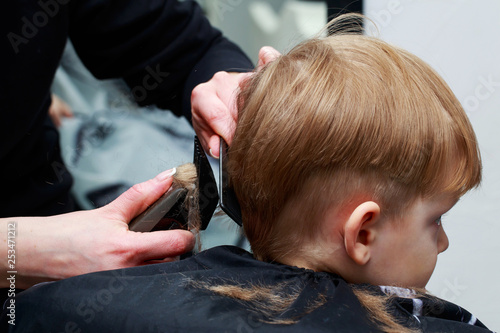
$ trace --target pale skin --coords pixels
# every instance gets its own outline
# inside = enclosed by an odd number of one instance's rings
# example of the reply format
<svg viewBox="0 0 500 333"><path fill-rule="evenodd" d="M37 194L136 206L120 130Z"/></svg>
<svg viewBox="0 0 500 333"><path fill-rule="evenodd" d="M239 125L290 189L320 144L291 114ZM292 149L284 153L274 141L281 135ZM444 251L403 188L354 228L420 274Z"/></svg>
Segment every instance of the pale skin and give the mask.
<svg viewBox="0 0 500 333"><path fill-rule="evenodd" d="M60 127L62 123L62 119L64 118L68 118L73 117L73 113L70 106L55 94L52 94L52 102L49 108L49 115L51 118L53 122L56 127Z"/></svg>
<svg viewBox="0 0 500 333"><path fill-rule="evenodd" d="M15 254L16 288L24 289L40 282L56 280L90 272L136 266L162 261L176 260L178 256L194 248L194 237L190 232L181 230L159 231L148 233L137 233L128 230L128 223L137 215L154 202L170 187L172 180L167 171L158 177L135 186L107 206L93 210L46 217L12 217L0 219L0 257L5 259L0 260L0 287L8 287L10 282L5 279L11 275L6 272L13 270L9 267L8 256L13 254L12 249L8 247L9 225L15 224L15 239ZM235 99L239 84L249 73L232 73L220 72L209 81L196 87L192 99L193 125L206 151L212 150L218 157L219 136L223 137L227 142L231 142L237 122ZM60 124L62 118L71 116L71 108L55 97L50 112L56 125ZM264 47L259 53L259 68L279 56L279 52L269 47Z"/></svg>
<svg viewBox="0 0 500 333"><path fill-rule="evenodd" d="M237 121L236 96L240 83L252 73L234 73L220 72L215 74L211 80L194 88L191 98L193 126L205 150L211 154L214 158L219 158L219 137L221 137L230 145L232 141ZM267 46L260 49L257 71L265 65L280 56L280 53L272 47ZM210 104L210 108L205 106Z"/></svg>
<svg viewBox="0 0 500 333"><path fill-rule="evenodd" d="M448 239L441 224L441 216L453 207L458 200L454 195L440 194L426 199L419 198L403 213L404 219L382 217L380 204L372 201L364 201L359 203L346 214L338 209L329 210L322 221L323 229L322 241L317 241L317 247L314 251L315 256L299 258L286 258L283 263L319 271L326 271L338 274L351 283L367 283L375 285L389 285L412 288L425 288L435 268L438 254L446 250L448 246ZM306 244L307 248L315 248L310 244Z"/></svg>
<svg viewBox="0 0 500 333"><path fill-rule="evenodd" d="M148 233L133 232L128 230L129 221L159 198L172 184L172 170L168 170L145 182L135 185L111 203L101 208L87 211L81 211L49 217L21 217L0 219L0 228L6 231L15 222L15 237L11 238L15 245L15 284L17 288L24 289L36 283L60 279L89 272L142 265L162 261L176 260L178 256L192 249L195 241L192 233L184 230L159 231ZM10 276L7 258L10 249L6 233L2 233L0 244L0 256L6 260L0 260L0 287L6 287L10 284L6 278Z"/></svg>

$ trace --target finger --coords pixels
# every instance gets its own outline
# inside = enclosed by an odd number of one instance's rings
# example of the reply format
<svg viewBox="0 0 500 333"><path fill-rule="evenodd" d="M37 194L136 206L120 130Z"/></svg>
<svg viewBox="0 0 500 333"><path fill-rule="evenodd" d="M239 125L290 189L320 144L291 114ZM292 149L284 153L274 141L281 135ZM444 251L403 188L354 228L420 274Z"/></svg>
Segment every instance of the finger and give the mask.
<svg viewBox="0 0 500 333"><path fill-rule="evenodd" d="M259 70L268 63L273 61L277 59L282 54L271 46L263 46L259 51L259 62L258 60L257 70Z"/></svg>
<svg viewBox="0 0 500 333"><path fill-rule="evenodd" d="M143 262L154 260L169 258L174 258L192 250L195 244L195 237L191 232L184 230L169 230L165 231L159 231L144 233L131 232L133 236L133 242L136 249L137 257L138 261Z"/></svg>
<svg viewBox="0 0 500 333"><path fill-rule="evenodd" d="M176 170L174 168L161 173L154 178L144 182L135 185L129 189L112 202L102 208L106 213L110 214L112 218L123 221L128 222L138 215L154 202L169 189L172 183L173 179L172 177Z"/></svg>
<svg viewBox="0 0 500 333"><path fill-rule="evenodd" d="M203 148L208 152L209 150L218 147L212 145L214 142L213 136L222 136L226 142L231 142L232 138L232 132L236 125L236 121L226 105L219 99L215 99L210 100L210 111L206 111L202 119L200 115L193 111L193 126L197 134L200 138ZM209 103L207 95L206 103Z"/></svg>
<svg viewBox="0 0 500 333"><path fill-rule="evenodd" d="M218 159L219 157L220 138L218 135L215 135L210 137L208 147L209 145L209 152L212 157Z"/></svg>
<svg viewBox="0 0 500 333"><path fill-rule="evenodd" d="M73 117L73 113L70 107L68 105L68 107L63 109L63 114L64 116L69 118Z"/></svg>
<svg viewBox="0 0 500 333"><path fill-rule="evenodd" d="M213 156L217 156L216 150L218 150L218 138L215 138L216 135L223 137L225 141L229 144L231 143L238 116L236 103L236 99L238 88L241 84L252 73L237 73L217 72L209 82L201 84L194 88L191 95L192 115L192 120L193 126L206 152L211 152Z"/></svg>
<svg viewBox="0 0 500 333"><path fill-rule="evenodd" d="M209 140L209 145L211 150L212 148L214 155L215 153L218 157L218 152L214 152L219 150L220 140L219 141L219 136L229 145L231 145L235 130L236 126L236 122L232 119L230 120L225 122L223 127L218 131L219 135L214 137L213 135Z"/></svg>
<svg viewBox="0 0 500 333"><path fill-rule="evenodd" d="M144 263L140 264L141 266L145 265L162 263L166 263L171 262L178 261L180 260L180 256L176 256L174 257L170 257L162 259L145 261Z"/></svg>

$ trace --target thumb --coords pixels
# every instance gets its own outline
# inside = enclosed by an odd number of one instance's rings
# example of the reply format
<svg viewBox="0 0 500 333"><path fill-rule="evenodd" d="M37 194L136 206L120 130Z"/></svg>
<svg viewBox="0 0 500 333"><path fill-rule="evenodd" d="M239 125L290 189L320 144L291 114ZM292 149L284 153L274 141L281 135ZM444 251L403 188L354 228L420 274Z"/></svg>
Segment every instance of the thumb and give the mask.
<svg viewBox="0 0 500 333"><path fill-rule="evenodd" d="M109 204L101 208L105 213L109 214L116 219L123 221L127 223L142 212L149 206L153 204L157 200L171 187L173 179L176 169L174 168L161 173L154 178L144 182L135 185L122 194L116 199Z"/></svg>

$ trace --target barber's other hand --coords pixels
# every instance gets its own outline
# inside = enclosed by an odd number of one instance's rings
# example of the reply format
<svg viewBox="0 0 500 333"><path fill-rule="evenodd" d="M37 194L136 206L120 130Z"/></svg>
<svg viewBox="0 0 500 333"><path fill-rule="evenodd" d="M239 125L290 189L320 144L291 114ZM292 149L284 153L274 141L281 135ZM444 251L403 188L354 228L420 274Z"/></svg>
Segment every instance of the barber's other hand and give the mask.
<svg viewBox="0 0 500 333"><path fill-rule="evenodd" d="M61 99L56 95L52 93L52 102L49 108L49 115L51 118L56 127L60 127L62 123L62 119L66 117L73 117L73 113L70 106Z"/></svg>
<svg viewBox="0 0 500 333"><path fill-rule="evenodd" d="M21 288L42 281L66 278L72 276L95 271L114 269L143 265L160 260L171 261L194 247L195 239L191 232L183 230L158 231L145 233L133 232L128 229L128 222L143 211L169 189L172 183L172 172L169 170L148 181L135 185L111 203L98 209L78 212L43 218L30 224L18 223L18 272L24 275L25 286L17 285Z"/></svg>
<svg viewBox="0 0 500 333"><path fill-rule="evenodd" d="M193 126L205 150L215 157L219 157L219 135L230 145L233 137L236 126L238 113L236 103L236 97L239 86L243 80L247 78L252 73L237 73L217 72L209 82L198 85L193 89L191 99ZM259 51L259 59L257 70L259 70L266 64L276 59L281 54L272 47L266 46Z"/></svg>

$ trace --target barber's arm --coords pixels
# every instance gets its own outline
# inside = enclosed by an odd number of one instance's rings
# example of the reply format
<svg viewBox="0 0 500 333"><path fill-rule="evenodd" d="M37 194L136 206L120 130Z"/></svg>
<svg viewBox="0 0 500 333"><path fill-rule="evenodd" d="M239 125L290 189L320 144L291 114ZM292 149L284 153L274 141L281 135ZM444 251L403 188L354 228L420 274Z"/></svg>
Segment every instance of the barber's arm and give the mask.
<svg viewBox="0 0 500 333"><path fill-rule="evenodd" d="M131 93L140 105L154 104L161 108L169 109L178 115L183 115L192 122L205 150L217 156L218 138L219 134L230 144L235 126L236 116L234 97L240 83L253 68L252 63L239 47L224 37L218 30L211 26L196 2L191 1L179 2L175 0L153 1L146 0L142 1L124 0L117 2L97 0L76 1L70 11L72 26L70 36L77 52L84 63L97 78L123 77L131 89ZM279 52L268 46L260 50L258 68L279 56ZM197 85L195 95L191 99L191 93ZM243 73L237 76L232 73ZM208 81L207 85L199 85Z"/></svg>
<svg viewBox="0 0 500 333"><path fill-rule="evenodd" d="M179 115L183 115L190 119L190 98L192 89L197 85L210 79L218 71L245 72L254 68L251 62L238 46L228 40L216 29L212 27L196 2L169 0L158 1L146 0L139 1L133 0L112 1L106 0L85 0L72 3L69 14L71 23L70 37L77 52L82 61L97 78L105 78L120 77L124 78L137 102L141 105L156 105L161 108L168 109Z"/></svg>
<svg viewBox="0 0 500 333"><path fill-rule="evenodd" d="M182 230L157 231L148 233L133 232L128 230L128 222L158 199L172 184L172 172L166 171L151 180L135 185L111 203L101 208L87 211L82 211L47 217L17 217L0 219L0 287L10 287L13 280L16 288L24 289L36 283L60 279L90 272L143 265L160 260L169 261L192 249L194 245L194 237L192 233Z"/></svg>

